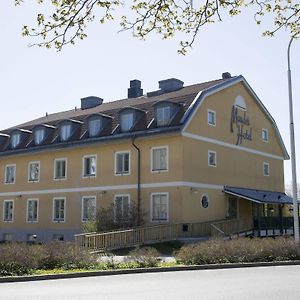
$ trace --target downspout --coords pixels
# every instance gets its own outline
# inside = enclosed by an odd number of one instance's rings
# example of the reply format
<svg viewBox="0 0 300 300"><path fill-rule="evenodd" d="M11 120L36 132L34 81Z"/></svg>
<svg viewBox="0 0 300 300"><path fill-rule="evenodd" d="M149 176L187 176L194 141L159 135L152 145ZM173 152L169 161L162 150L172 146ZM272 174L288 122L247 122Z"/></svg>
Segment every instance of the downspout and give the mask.
<svg viewBox="0 0 300 300"><path fill-rule="evenodd" d="M133 134L132 139L132 146L137 150L138 154L138 164L137 181L138 191L137 206L138 214L137 225L139 226L141 221L140 219L141 201L141 159L140 161L141 153L140 148L138 148L136 144L134 142L136 138Z"/></svg>

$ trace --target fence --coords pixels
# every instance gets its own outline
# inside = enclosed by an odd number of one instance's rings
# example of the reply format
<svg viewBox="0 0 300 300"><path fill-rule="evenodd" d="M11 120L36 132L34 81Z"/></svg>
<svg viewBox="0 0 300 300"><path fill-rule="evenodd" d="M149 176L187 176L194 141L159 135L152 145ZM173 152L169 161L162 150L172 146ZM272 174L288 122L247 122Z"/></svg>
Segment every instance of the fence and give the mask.
<svg viewBox="0 0 300 300"><path fill-rule="evenodd" d="M75 241L79 246L87 248L91 251L109 250L135 246L152 243L174 240L181 238L189 238L202 237L216 235L216 230L218 233L222 232L227 235L249 229L250 224L249 219L247 222L242 220L223 220L221 221L194 223L189 223L169 224L141 227L131 229L112 231L113 232L79 234L75 235Z"/></svg>

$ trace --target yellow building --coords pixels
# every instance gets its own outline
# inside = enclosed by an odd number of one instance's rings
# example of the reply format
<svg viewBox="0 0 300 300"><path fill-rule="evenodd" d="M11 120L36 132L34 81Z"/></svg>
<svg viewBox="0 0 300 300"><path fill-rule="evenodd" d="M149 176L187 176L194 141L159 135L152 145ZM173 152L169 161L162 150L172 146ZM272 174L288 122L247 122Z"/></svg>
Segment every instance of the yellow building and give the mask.
<svg viewBox="0 0 300 300"><path fill-rule="evenodd" d="M0 240L30 240L35 234L38 242L56 239L72 240L74 234L81 232L82 224L93 217L97 208L106 207L114 203L121 214L125 206L135 203L146 213L146 224L198 222L237 218L254 217L260 204L268 204L258 213L267 215L277 209L282 213L282 204L292 201L284 193L284 183L283 162L288 155L274 120L242 75L233 77L228 73L222 73L222 79L184 87L182 81L175 78L159 81L159 90L144 94L139 80L131 80L127 99L104 103L99 97L89 97L81 99L81 108L49 115L2 131L0 138L0 205Z"/></svg>

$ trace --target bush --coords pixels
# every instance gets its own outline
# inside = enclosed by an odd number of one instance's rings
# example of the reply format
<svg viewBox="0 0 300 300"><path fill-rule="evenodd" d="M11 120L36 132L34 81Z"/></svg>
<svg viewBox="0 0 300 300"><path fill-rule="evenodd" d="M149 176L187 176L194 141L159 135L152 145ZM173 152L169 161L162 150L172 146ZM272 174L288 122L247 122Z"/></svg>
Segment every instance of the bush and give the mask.
<svg viewBox="0 0 300 300"><path fill-rule="evenodd" d="M140 267L157 267L159 262L159 253L155 248L151 247L144 247L142 248L137 248L129 252L129 259L135 263Z"/></svg>
<svg viewBox="0 0 300 300"><path fill-rule="evenodd" d="M176 257L177 262L179 262L190 265L191 264L199 265L204 264L229 263L250 262L262 262L299 259L300 257L297 253L294 241L290 238L280 237L275 239L271 238L255 238L253 239L245 238L234 240L228 240L226 241L218 239L212 240L205 242L184 246L177 252Z"/></svg>
<svg viewBox="0 0 300 300"><path fill-rule="evenodd" d="M92 268L96 263L96 258L84 250L71 243L59 242L53 242L41 245L21 243L5 243L0 245L0 276L17 276L31 274L37 269L48 269L61 268L65 269Z"/></svg>

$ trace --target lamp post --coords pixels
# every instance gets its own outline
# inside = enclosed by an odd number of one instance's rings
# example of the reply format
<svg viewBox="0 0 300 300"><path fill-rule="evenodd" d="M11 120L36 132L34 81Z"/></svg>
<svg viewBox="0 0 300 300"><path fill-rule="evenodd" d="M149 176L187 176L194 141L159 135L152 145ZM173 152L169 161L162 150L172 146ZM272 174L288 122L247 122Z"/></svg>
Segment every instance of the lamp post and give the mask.
<svg viewBox="0 0 300 300"><path fill-rule="evenodd" d="M288 45L287 53L288 63L288 82L289 102L290 124L290 133L291 155L292 176L293 200L293 208L294 230L294 234L295 242L298 248L298 250L300 245L299 242L299 219L298 210L297 187L296 168L295 141L294 130L293 111L292 88L291 76L290 61L290 48L295 36L292 36Z"/></svg>

